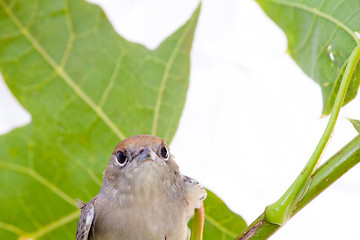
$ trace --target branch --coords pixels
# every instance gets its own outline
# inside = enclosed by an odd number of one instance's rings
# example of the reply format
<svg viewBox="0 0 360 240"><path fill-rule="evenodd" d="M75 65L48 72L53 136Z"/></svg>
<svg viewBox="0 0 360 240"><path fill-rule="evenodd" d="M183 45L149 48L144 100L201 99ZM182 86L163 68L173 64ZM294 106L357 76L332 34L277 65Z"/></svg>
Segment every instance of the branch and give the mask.
<svg viewBox="0 0 360 240"><path fill-rule="evenodd" d="M308 190L306 192L301 201L297 204L296 208L290 217L292 217L299 211L316 197L323 191L359 162L360 162L360 135L358 135L339 151L317 169L311 177L312 180ZM241 233L233 240L244 240L267 239L282 226L270 223L265 220L265 212L261 215Z"/></svg>
<svg viewBox="0 0 360 240"><path fill-rule="evenodd" d="M310 184L311 176L314 172L316 168L333 131L340 110L344 101L345 96L350 82L360 56L360 43L352 52L350 56L343 76L341 82L330 117L329 121L320 140L308 162L296 179L280 199L266 208L265 213L266 220L271 223L282 225L287 222L299 201L302 199Z"/></svg>
<svg viewBox="0 0 360 240"><path fill-rule="evenodd" d="M195 213L193 219L192 229L191 236L190 240L201 240L203 239L203 235L204 217L204 204L202 203L200 208L199 209L195 209Z"/></svg>

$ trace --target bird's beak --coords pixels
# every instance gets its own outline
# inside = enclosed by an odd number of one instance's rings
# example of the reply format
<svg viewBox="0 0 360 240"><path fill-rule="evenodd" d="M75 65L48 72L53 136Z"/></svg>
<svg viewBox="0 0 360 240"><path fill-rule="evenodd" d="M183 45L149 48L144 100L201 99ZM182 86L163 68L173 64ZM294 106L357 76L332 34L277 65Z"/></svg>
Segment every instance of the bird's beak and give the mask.
<svg viewBox="0 0 360 240"><path fill-rule="evenodd" d="M156 153L155 153L149 148L145 147L136 158L139 164L140 163L147 161L155 161L157 157Z"/></svg>

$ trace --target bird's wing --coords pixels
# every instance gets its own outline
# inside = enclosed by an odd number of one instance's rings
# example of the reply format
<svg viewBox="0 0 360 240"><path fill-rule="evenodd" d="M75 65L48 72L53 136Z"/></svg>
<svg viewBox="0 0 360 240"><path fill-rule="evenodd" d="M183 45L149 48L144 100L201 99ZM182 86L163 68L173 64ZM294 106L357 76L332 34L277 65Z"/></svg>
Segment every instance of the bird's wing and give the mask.
<svg viewBox="0 0 360 240"><path fill-rule="evenodd" d="M81 216L80 216L77 228L76 236L76 240L88 240L89 233L94 221L95 211L95 210L94 206L92 202L90 202L86 204L81 208Z"/></svg>

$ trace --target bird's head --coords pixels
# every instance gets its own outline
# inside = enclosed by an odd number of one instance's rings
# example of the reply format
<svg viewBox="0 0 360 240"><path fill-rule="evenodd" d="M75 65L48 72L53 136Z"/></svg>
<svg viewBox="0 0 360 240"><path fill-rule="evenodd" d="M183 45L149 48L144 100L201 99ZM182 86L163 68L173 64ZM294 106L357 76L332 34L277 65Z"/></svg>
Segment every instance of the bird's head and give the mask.
<svg viewBox="0 0 360 240"><path fill-rule="evenodd" d="M159 137L148 135L136 135L138 136L129 137L118 144L113 152L109 163L104 172L104 183L114 188L119 188L124 187L135 188L138 186L142 186L141 188L151 187L151 185L156 184L171 185L176 177L179 175L179 167L175 162L173 157L169 151L165 141Z"/></svg>

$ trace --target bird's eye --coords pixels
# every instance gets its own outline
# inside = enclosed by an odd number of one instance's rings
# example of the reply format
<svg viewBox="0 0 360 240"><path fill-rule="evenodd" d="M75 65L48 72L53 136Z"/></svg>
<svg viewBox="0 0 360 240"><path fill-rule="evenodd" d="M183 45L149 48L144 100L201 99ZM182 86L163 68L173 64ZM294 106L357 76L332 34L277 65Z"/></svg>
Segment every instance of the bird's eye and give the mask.
<svg viewBox="0 0 360 240"><path fill-rule="evenodd" d="M117 162L118 162L120 166L124 166L127 162L127 158L125 153L121 151L118 151L116 154Z"/></svg>
<svg viewBox="0 0 360 240"><path fill-rule="evenodd" d="M167 160L169 156L168 151L166 147L162 147L160 151L160 153L161 157L165 159L166 160Z"/></svg>

